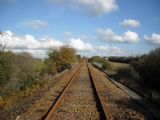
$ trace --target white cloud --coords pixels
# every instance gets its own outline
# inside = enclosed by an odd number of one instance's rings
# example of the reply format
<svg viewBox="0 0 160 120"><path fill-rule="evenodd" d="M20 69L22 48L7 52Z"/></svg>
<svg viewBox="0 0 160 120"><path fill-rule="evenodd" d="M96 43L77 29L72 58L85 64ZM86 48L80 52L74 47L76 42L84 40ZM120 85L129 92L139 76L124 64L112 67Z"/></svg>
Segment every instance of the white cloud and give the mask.
<svg viewBox="0 0 160 120"><path fill-rule="evenodd" d="M26 52L30 54L36 58L41 58L41 59L49 57L47 55L47 50L28 50L14 49L6 49L15 53L19 53Z"/></svg>
<svg viewBox="0 0 160 120"><path fill-rule="evenodd" d="M76 38L72 38L72 40L71 38L68 44L70 44L68 45L74 48L78 51L92 51L93 49L92 45L88 43L86 43L79 38L75 39Z"/></svg>
<svg viewBox="0 0 160 120"><path fill-rule="evenodd" d="M40 38L38 39L31 35L18 36L10 31L6 31L2 33L2 36L0 33L0 44L6 45L6 50L10 50L14 52L26 52L30 53L35 57L42 58L46 58L47 56L47 52L50 48L57 49L63 45L68 45L76 49L77 53L78 53L84 56L93 56L98 55L102 56L123 55L130 55L131 52L127 50L125 50L115 46L109 46L105 45L99 46L93 46L89 43L85 42L80 38L73 38L68 41L69 42L65 44L60 41L56 40L52 38ZM127 35L131 33L126 33L126 37L128 37Z"/></svg>
<svg viewBox="0 0 160 120"><path fill-rule="evenodd" d="M71 36L71 32L65 31L64 34L65 37L67 37Z"/></svg>
<svg viewBox="0 0 160 120"><path fill-rule="evenodd" d="M25 25L26 26L28 27L36 30L41 29L48 27L48 22L40 20L31 20L33 21L26 22Z"/></svg>
<svg viewBox="0 0 160 120"><path fill-rule="evenodd" d="M97 16L95 15L100 15L108 13L114 11L118 9L118 4L117 6L116 0L48 0L50 1L62 3L69 6L70 8L79 9L77 10L87 11L88 13Z"/></svg>
<svg viewBox="0 0 160 120"><path fill-rule="evenodd" d="M138 42L140 38L139 37L137 33L131 31L127 31L123 34L122 39L123 37L124 41L132 43L134 43Z"/></svg>
<svg viewBox="0 0 160 120"><path fill-rule="evenodd" d="M103 46L99 46L97 49L99 50L97 50L97 54L101 56L128 56L133 55L133 52L129 50L120 48L116 46L115 46L101 45Z"/></svg>
<svg viewBox="0 0 160 120"><path fill-rule="evenodd" d="M160 34L152 33L152 35L150 35L152 36L144 35L144 39L149 43L153 44L157 44L160 45Z"/></svg>
<svg viewBox="0 0 160 120"><path fill-rule="evenodd" d="M104 40L108 42L114 42L125 43L123 42L130 43L135 43L139 41L139 37L137 33L130 31L128 31L124 32L124 34L120 36L121 35L117 35L110 29L97 29L97 33L100 39Z"/></svg>
<svg viewBox="0 0 160 120"><path fill-rule="evenodd" d="M119 24L122 26L128 28L136 28L140 26L140 22L138 20L130 19L125 19L124 21Z"/></svg>
<svg viewBox="0 0 160 120"><path fill-rule="evenodd" d="M65 44L61 42L61 41L56 40L52 38L43 38L37 39L33 36L29 34L22 36L18 36L13 33L10 31L6 31L1 34L3 35L0 35L0 44L6 45L6 49L15 52L26 52L31 53L34 57L43 58L47 56L47 52L49 48L57 49ZM83 54L93 50L93 48L91 44L83 42L80 38L75 39L73 38L68 41L70 42L66 44L74 48L79 52Z"/></svg>
<svg viewBox="0 0 160 120"><path fill-rule="evenodd" d="M116 54L121 54L122 53L122 49L115 46L109 46L105 45L107 46L100 46L97 48L101 51L105 52L109 52L113 54L113 53Z"/></svg>
<svg viewBox="0 0 160 120"><path fill-rule="evenodd" d="M31 53L36 53L33 55L38 55L39 51L48 50L50 48L54 48L56 49L63 45L63 43L59 41L52 38L44 38L38 39L34 38L34 36L27 34L29 35L19 36L18 36L14 34L10 31L5 31L0 37L0 43L6 45L6 49L9 49L23 51L31 51Z"/></svg>

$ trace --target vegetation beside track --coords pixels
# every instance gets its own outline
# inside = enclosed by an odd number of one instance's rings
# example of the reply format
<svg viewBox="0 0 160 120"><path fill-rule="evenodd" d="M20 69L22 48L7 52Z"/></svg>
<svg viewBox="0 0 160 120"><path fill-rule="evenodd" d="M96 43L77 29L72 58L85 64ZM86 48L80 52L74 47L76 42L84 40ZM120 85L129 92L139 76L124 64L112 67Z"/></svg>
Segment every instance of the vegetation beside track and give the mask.
<svg viewBox="0 0 160 120"><path fill-rule="evenodd" d="M106 67L105 71L111 76L120 82L124 84L138 92L146 98L155 102L160 105L160 87L159 89L160 83L159 79L160 77L160 48L158 48L156 49L151 51L149 54L135 57L112 57L108 59L105 59L106 60L104 61L109 63L109 67ZM118 61L120 61L123 63L118 63ZM101 59L104 59L104 58L101 57ZM91 62L94 63L94 61ZM92 57L91 59L93 60ZM117 62L112 62L115 61ZM109 61L110 60L112 61Z"/></svg>
<svg viewBox="0 0 160 120"><path fill-rule="evenodd" d="M2 110L9 111L15 107L22 103L30 97L35 95L37 91L38 91L45 86L51 82L52 80L51 78L58 73L62 72L66 69L70 69L74 64L80 61L81 57L80 55L76 55L76 53L74 49L66 46L61 47L59 50L51 50L48 52L48 56L49 57L44 60L38 59L33 57L28 53L14 53L9 51L5 51L5 46L0 45L0 50L0 114Z"/></svg>

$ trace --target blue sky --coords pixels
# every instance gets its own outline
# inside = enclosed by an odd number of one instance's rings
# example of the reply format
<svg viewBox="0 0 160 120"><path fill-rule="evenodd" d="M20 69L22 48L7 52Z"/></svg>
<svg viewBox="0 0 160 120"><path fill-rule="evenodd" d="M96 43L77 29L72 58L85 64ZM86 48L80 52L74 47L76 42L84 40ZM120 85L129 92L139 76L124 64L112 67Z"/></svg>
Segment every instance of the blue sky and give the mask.
<svg viewBox="0 0 160 120"><path fill-rule="evenodd" d="M47 48L54 47L59 47L66 44L71 46L75 48L77 52L83 55L90 55L88 56L97 55L105 56L116 55L120 56L123 55L137 55L141 54L146 53L152 49L159 47L160 43L160 1L158 0L100 0L33 0L0 0L0 30L5 33L0 36L0 42L9 47L6 49L10 49L15 52L24 50L28 51L34 55L41 54L35 57L44 57L46 53ZM22 45L16 42L24 43Z"/></svg>

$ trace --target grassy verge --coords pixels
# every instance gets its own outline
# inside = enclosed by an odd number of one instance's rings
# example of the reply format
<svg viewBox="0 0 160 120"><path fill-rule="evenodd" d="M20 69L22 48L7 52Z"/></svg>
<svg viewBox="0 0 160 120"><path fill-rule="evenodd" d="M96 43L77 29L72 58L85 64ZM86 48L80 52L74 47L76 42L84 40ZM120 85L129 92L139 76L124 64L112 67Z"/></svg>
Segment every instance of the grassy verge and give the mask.
<svg viewBox="0 0 160 120"><path fill-rule="evenodd" d="M46 75L41 81L29 88L24 90L25 91L13 92L12 90L12 93L7 95L2 99L0 101L0 114L2 114L4 115L0 117L1 118L0 119L4 119L2 117L4 117L5 120L7 118L13 119L14 118L22 112L26 110L34 101L42 97L45 92L46 91L52 86L53 86L58 79L56 79L60 76L64 76L69 71L64 71L61 73L59 73L53 76L54 75Z"/></svg>
<svg viewBox="0 0 160 120"><path fill-rule="evenodd" d="M130 67L130 65L126 63L122 63L112 62L108 61L111 65L112 71L116 72L121 68L126 68Z"/></svg>

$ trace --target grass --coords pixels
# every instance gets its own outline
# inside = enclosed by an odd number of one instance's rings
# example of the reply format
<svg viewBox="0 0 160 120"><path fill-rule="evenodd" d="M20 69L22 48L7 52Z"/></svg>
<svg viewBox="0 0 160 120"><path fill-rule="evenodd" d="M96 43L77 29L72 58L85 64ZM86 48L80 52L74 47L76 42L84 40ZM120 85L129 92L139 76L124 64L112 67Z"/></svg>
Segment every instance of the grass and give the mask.
<svg viewBox="0 0 160 120"><path fill-rule="evenodd" d="M41 71L44 67L45 69L45 63L42 61L36 61L36 67L38 71Z"/></svg>
<svg viewBox="0 0 160 120"><path fill-rule="evenodd" d="M0 108L7 110L15 106L12 105L17 104L18 104L17 102L21 103L22 101L23 103L23 100L29 97L34 95L36 92L37 91L39 90L47 84L51 82L52 81L49 77L47 80L44 80L42 77L40 80L39 78L37 82L36 79L34 83L33 82L31 87L27 87L27 89L23 90L12 89L8 89L8 92L2 96L0 96ZM45 66L44 62L39 60L37 60L36 62L35 60L35 64L34 62L36 69L36 71L40 73L41 71Z"/></svg>
<svg viewBox="0 0 160 120"><path fill-rule="evenodd" d="M108 61L111 65L111 69L113 72L117 72L119 69L124 68L129 68L131 66L129 64L125 63L112 62Z"/></svg>
<svg viewBox="0 0 160 120"><path fill-rule="evenodd" d="M38 84L31 85L33 86L30 88L25 89L27 90L16 92L18 91L12 91L10 94L0 98L0 110L5 110L9 112L10 112L10 110L14 109L14 107L18 108L19 107L23 105L21 104L23 104L25 100L27 100L33 96L34 96L38 93L36 92L49 85L50 85L53 80L53 75L52 77L50 76L49 78L45 79L39 81Z"/></svg>
<svg viewBox="0 0 160 120"><path fill-rule="evenodd" d="M123 63L111 62L109 60L109 62L111 65L112 70L111 71L109 74L116 80L119 81L133 89L142 91L140 87L141 83L141 79L139 75L133 68L130 64Z"/></svg>

